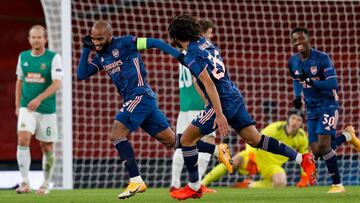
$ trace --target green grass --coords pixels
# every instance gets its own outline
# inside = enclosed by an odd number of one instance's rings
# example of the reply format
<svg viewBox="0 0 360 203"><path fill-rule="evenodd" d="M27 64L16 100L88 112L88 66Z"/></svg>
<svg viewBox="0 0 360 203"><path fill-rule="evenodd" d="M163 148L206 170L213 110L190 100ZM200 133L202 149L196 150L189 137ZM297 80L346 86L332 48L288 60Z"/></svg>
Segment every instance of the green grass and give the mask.
<svg viewBox="0 0 360 203"><path fill-rule="evenodd" d="M346 194L327 194L326 192L329 187L313 187L300 189L293 187L289 187L282 189L236 189L221 187L215 188L218 192L214 194L205 194L201 199L193 200L186 200L186 202L226 203L243 202L249 203L253 202L260 203L279 203L283 202L300 203L314 203L321 202L332 203L330 202L339 203L349 202L353 203L360 202L360 186L346 186ZM179 202L170 198L167 189L150 188L144 193L138 194L128 199L122 200L117 200L117 194L123 190L117 189L92 189L70 190L53 190L50 194L43 196L38 196L33 192L29 194L16 194L14 190L0 190L0 202L3 203L110 203L114 202L135 203L156 203Z"/></svg>

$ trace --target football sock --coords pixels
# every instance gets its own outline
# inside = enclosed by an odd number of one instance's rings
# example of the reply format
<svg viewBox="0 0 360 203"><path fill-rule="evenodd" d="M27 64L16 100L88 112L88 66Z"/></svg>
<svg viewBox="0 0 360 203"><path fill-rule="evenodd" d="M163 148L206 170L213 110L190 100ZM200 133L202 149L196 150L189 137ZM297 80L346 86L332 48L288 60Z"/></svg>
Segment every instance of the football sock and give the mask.
<svg viewBox="0 0 360 203"><path fill-rule="evenodd" d="M323 155L323 159L325 160L328 171L331 178L332 178L333 184L339 184L341 183L340 176L338 169L337 158L335 151L331 149L329 152Z"/></svg>
<svg viewBox="0 0 360 203"><path fill-rule="evenodd" d="M279 154L287 157L291 160L296 160L297 155L298 157L298 152L279 141L271 137L270 137L263 135L262 135L260 141L256 147L261 149L275 154Z"/></svg>
<svg viewBox="0 0 360 203"><path fill-rule="evenodd" d="M203 179L201 183L202 184L206 186L213 182L218 180L227 173L227 170L224 164L221 163L216 166L208 173L207 174Z"/></svg>
<svg viewBox="0 0 360 203"><path fill-rule="evenodd" d="M180 188L181 184L180 179L181 174L184 164L184 160L182 154L182 149L176 149L173 156L172 163L172 174L171 178L172 178L171 182L171 186L178 188Z"/></svg>
<svg viewBox="0 0 360 203"><path fill-rule="evenodd" d="M182 149L183 156L185 165L188 173L189 182L194 184L189 185L191 188L197 191L200 187L200 184L197 185L199 185L198 188L196 183L199 183L198 163L198 150L196 146L186 147L183 146Z"/></svg>
<svg viewBox="0 0 360 203"><path fill-rule="evenodd" d="M199 152L198 157L198 162L199 176L199 180L201 180L208 166L209 160L210 162L211 155L207 153L205 153Z"/></svg>
<svg viewBox="0 0 360 203"><path fill-rule="evenodd" d="M49 184L49 182L51 179L54 171L55 165L55 155L54 151L50 152L47 152L43 154L42 160L42 164L44 176L44 184Z"/></svg>
<svg viewBox="0 0 360 203"><path fill-rule="evenodd" d="M197 147L199 152L202 152L207 153L212 155L215 154L216 149L216 145L204 142L205 141L199 140L196 144ZM175 146L174 144L175 149L179 148L183 148L182 147L180 140L182 136L182 134L177 134L175 138Z"/></svg>
<svg viewBox="0 0 360 203"><path fill-rule="evenodd" d="M126 138L121 138L114 141L113 140L113 144L117 150L120 156L121 161L124 162L125 166L127 169L131 178L135 177L140 175L138 167L135 159L135 155L133 149L133 148Z"/></svg>
<svg viewBox="0 0 360 203"><path fill-rule="evenodd" d="M23 181L24 182L29 183L29 179L28 175L30 167L31 162L30 147L28 146L17 146L17 152L16 157L17 155L17 161L18 165Z"/></svg>
<svg viewBox="0 0 360 203"><path fill-rule="evenodd" d="M216 145L204 142L205 141L199 140L196 144L197 147L199 152L208 153L208 154L213 155L215 151Z"/></svg>

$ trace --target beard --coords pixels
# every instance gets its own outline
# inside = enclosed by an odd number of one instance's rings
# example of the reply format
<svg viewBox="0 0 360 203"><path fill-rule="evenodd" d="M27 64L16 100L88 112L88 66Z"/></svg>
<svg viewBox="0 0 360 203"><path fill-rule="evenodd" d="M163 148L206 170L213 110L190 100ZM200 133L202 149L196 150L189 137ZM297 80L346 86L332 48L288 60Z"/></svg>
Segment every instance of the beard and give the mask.
<svg viewBox="0 0 360 203"><path fill-rule="evenodd" d="M97 55L98 54L102 54L106 51L109 46L109 45L110 44L108 40L102 47L100 50L96 50Z"/></svg>

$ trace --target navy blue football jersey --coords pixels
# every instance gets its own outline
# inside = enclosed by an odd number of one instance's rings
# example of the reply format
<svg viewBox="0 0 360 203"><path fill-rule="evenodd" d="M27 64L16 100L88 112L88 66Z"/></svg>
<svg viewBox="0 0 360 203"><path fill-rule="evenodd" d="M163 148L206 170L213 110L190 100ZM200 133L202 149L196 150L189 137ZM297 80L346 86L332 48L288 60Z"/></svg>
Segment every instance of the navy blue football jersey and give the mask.
<svg viewBox="0 0 360 203"><path fill-rule="evenodd" d="M134 96L146 93L156 98L156 95L147 83L146 77L147 75L144 64L138 51L136 43L136 37L128 35L126 36L118 37L114 37L105 52L101 54L97 54L94 58L91 63L96 66L97 66L99 71L103 70L106 71L117 88L118 91L125 101Z"/></svg>
<svg viewBox="0 0 360 203"><path fill-rule="evenodd" d="M204 71L208 71L209 74L217 89L221 103L224 114L228 117L231 117L236 111L240 105L244 103L244 99L239 90L236 86L230 79L224 65L223 60L220 54L220 51L214 44L202 37L199 40L190 42L188 46L187 53L184 59L185 63L192 73L197 79L198 84L205 96L210 102L208 95L202 82L198 79L200 74Z"/></svg>

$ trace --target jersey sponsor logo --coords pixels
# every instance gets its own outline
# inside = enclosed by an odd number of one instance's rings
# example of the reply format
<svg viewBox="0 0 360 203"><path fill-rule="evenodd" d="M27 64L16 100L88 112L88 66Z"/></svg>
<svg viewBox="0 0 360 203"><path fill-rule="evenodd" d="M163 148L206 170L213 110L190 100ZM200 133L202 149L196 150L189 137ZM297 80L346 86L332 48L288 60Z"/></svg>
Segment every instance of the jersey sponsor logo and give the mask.
<svg viewBox="0 0 360 203"><path fill-rule="evenodd" d="M295 70L294 74L296 75L300 75L299 71L297 70Z"/></svg>
<svg viewBox="0 0 360 203"><path fill-rule="evenodd" d="M119 50L118 49L114 49L113 51L112 49L112 54L116 59L119 55Z"/></svg>
<svg viewBox="0 0 360 203"><path fill-rule="evenodd" d="M46 64L44 63L42 63L40 67L41 70L45 70L46 68Z"/></svg>
<svg viewBox="0 0 360 203"><path fill-rule="evenodd" d="M30 66L29 65L29 63L28 62L24 62L23 66L26 67Z"/></svg>
<svg viewBox="0 0 360 203"><path fill-rule="evenodd" d="M25 78L25 81L29 83L45 83L45 78L43 77L42 76L40 73L33 73L29 72Z"/></svg>
<svg viewBox="0 0 360 203"><path fill-rule="evenodd" d="M111 75L117 72L121 71L120 65L121 66L123 64L121 60L116 60L118 61L115 61L111 63L104 66L103 65L105 72L106 70L108 74Z"/></svg>
<svg viewBox="0 0 360 203"><path fill-rule="evenodd" d="M310 71L314 76L318 71L318 70L317 66L312 66L310 67Z"/></svg>

